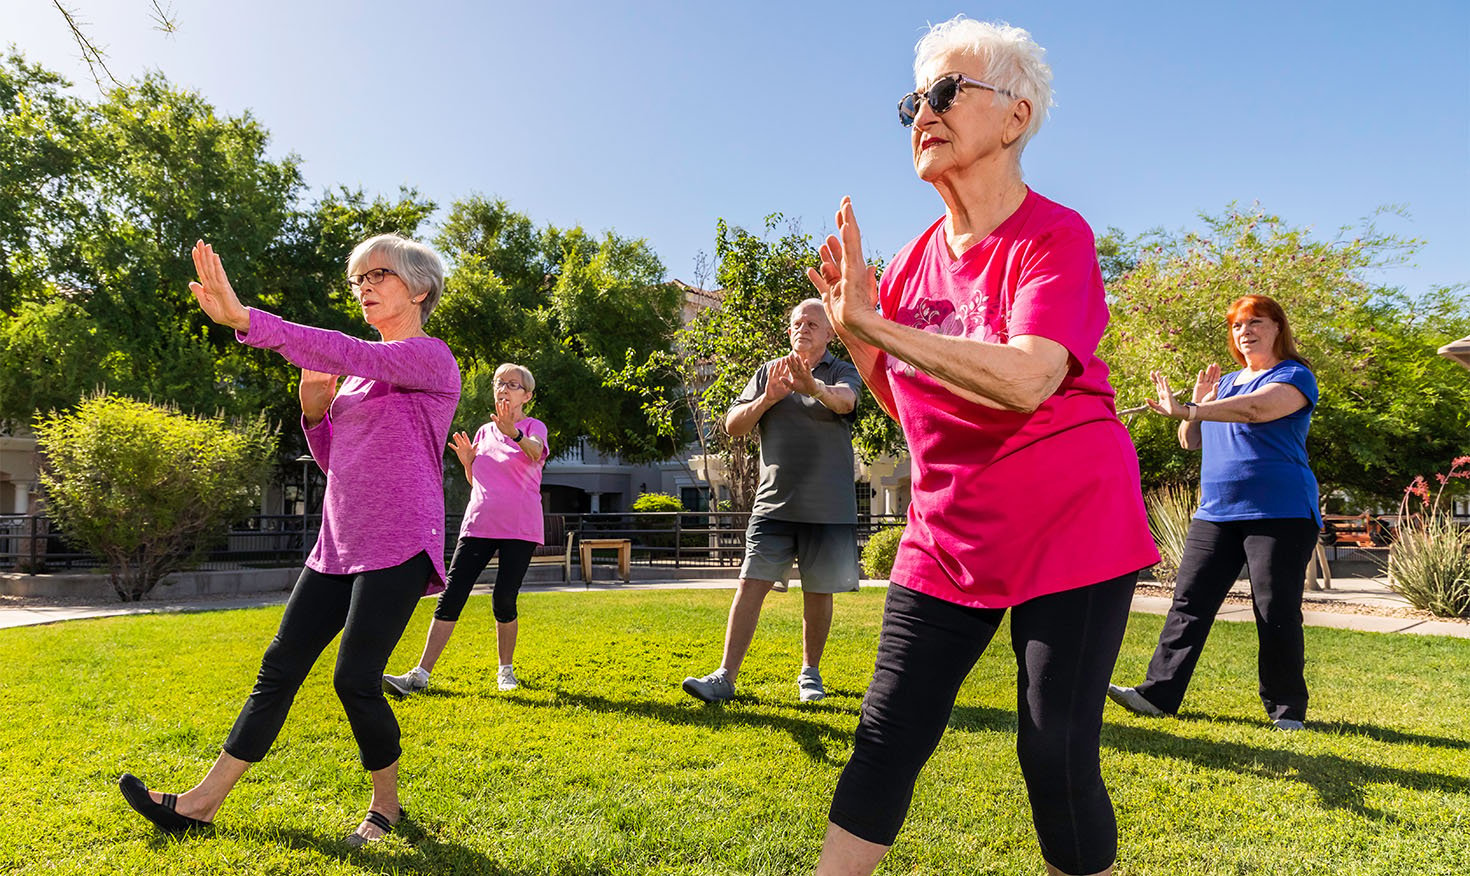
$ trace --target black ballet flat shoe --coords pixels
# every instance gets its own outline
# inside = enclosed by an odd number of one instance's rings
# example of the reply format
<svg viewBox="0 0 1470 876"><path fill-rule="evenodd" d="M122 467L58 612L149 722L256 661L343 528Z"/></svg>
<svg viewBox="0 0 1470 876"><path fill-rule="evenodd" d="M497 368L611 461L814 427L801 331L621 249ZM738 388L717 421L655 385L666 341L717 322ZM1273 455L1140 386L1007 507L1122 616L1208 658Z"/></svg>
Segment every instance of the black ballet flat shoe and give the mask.
<svg viewBox="0 0 1470 876"><path fill-rule="evenodd" d="M212 822L202 821L176 812L177 794L162 794L162 802L153 801L146 786L141 780L129 773L124 773L119 780L119 788L125 800L131 807L161 830L168 833L182 833L190 830L208 828L212 826Z"/></svg>
<svg viewBox="0 0 1470 876"><path fill-rule="evenodd" d="M351 849L359 849L371 842L375 842L385 837L393 831L395 823L389 822L387 816L370 808L364 820L381 830L382 834L377 837L370 839L354 831L345 838L344 842ZM398 822L408 817L406 811L400 808Z"/></svg>

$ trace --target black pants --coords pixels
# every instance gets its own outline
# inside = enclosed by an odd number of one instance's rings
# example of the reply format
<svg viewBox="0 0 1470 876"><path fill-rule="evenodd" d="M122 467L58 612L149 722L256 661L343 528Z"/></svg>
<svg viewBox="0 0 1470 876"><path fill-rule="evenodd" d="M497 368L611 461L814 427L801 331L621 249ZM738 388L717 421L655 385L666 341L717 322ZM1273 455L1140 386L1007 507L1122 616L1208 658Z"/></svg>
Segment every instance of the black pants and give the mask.
<svg viewBox="0 0 1470 876"><path fill-rule="evenodd" d="M399 726L382 692L382 673L411 616L433 568L427 553L422 553L398 566L351 575L328 575L304 568L289 599L277 633L265 652L255 685L224 745L224 752L245 762L258 762L266 755L279 733L298 690L322 651L340 631L342 635L333 680L359 748L362 765L371 772L395 763L401 755Z"/></svg>
<svg viewBox="0 0 1470 876"><path fill-rule="evenodd" d="M1316 544L1319 528L1313 519L1269 519L1219 523L1195 519L1189 527L1173 600L1160 640L1138 692L1164 712L1177 713L1216 615L1243 564L1248 565L1259 643L1258 668L1260 697L1270 718L1304 721L1309 698L1304 677L1305 663L1302 606L1305 571Z"/></svg>
<svg viewBox="0 0 1470 876"><path fill-rule="evenodd" d="M463 537L458 541L447 575L446 589L440 595L434 616L438 620L457 621L460 616L475 582L498 550L500 558L492 593L492 608L495 619L502 624L517 620L517 598L537 544L527 540Z"/></svg>
<svg viewBox="0 0 1470 876"><path fill-rule="evenodd" d="M1012 643L1017 665L1018 754L1044 859L1066 873L1091 874L1111 866L1117 853L1117 831L1113 808L1100 772L1099 745L1106 686L1123 637L1137 572L1094 585L1032 599L1011 609ZM968 608L895 585L889 587L873 679L864 699L852 757L840 777L829 816L833 823L868 842L892 845L909 808L918 773L941 741L961 684L998 629L1006 610Z"/></svg>

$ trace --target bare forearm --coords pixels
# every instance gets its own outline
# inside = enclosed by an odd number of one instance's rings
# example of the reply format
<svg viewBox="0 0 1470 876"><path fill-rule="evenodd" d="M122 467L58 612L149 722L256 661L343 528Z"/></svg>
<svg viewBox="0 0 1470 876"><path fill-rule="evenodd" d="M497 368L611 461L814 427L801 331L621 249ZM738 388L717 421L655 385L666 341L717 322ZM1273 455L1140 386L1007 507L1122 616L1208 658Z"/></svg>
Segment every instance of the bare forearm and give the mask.
<svg viewBox="0 0 1470 876"><path fill-rule="evenodd" d="M1055 392L1066 372L1064 367L1058 369L1040 361L1034 352L1012 345L991 343L930 333L876 318L865 326L868 341L943 383L958 395L979 404L1022 412L1033 411Z"/></svg>
<svg viewBox="0 0 1470 876"><path fill-rule="evenodd" d="M832 385L817 382L817 389L810 396L836 414L843 415L851 412L856 406L856 395L849 387L840 384Z"/></svg>
<svg viewBox="0 0 1470 876"><path fill-rule="evenodd" d="M1178 437L1181 448L1188 450L1199 450L1202 446L1202 433L1199 421L1181 421L1178 430Z"/></svg>
<svg viewBox="0 0 1470 876"><path fill-rule="evenodd" d="M762 398L733 407L728 413L724 423L727 433L733 437L741 437L751 432L761 417L770 406Z"/></svg>
<svg viewBox="0 0 1470 876"><path fill-rule="evenodd" d="M897 421L896 407L886 370L880 367L879 359L882 351L862 341L839 325L833 327L843 342L860 376L884 412Z"/></svg>

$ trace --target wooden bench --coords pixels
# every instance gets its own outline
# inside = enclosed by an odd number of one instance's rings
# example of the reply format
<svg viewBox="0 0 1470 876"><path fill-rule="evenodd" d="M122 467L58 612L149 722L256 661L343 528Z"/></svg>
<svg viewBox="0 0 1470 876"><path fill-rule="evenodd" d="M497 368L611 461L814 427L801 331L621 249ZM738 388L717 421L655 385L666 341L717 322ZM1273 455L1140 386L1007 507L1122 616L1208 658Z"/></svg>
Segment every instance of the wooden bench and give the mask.
<svg viewBox="0 0 1470 876"><path fill-rule="evenodd" d="M592 582L592 551L598 549L613 549L617 551L618 569L624 584L630 583L631 549L631 540L624 538L582 538L579 543L582 576L585 583Z"/></svg>

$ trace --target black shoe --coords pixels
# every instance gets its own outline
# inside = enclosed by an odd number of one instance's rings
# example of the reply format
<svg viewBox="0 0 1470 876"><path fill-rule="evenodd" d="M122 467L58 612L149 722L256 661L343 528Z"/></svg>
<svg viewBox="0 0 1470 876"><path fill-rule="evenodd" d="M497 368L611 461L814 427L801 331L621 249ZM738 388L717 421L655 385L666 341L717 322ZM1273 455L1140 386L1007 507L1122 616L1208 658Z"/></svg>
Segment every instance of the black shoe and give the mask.
<svg viewBox="0 0 1470 876"><path fill-rule="evenodd" d="M162 794L162 802L153 801L147 788L141 780L129 773L124 773L119 780L119 788L127 803L161 830L170 833L181 833L189 830L212 827L212 822L203 821L182 815L176 811L177 796L173 794Z"/></svg>
<svg viewBox="0 0 1470 876"><path fill-rule="evenodd" d="M364 820L381 830L382 834L378 837L370 839L354 831L347 836L344 841L349 848L358 849L371 842L376 842L391 833L396 823L389 822L386 816L379 812L370 809ZM407 812L400 807L399 818L400 822L407 817Z"/></svg>

